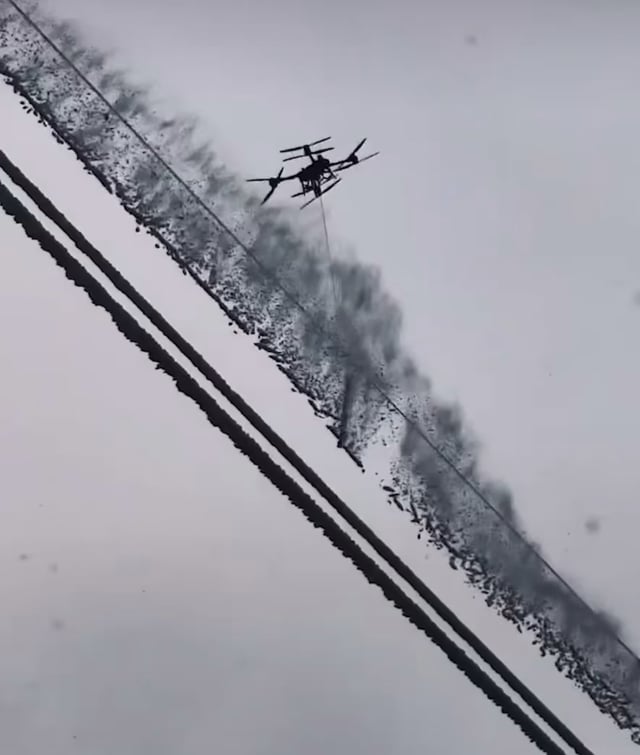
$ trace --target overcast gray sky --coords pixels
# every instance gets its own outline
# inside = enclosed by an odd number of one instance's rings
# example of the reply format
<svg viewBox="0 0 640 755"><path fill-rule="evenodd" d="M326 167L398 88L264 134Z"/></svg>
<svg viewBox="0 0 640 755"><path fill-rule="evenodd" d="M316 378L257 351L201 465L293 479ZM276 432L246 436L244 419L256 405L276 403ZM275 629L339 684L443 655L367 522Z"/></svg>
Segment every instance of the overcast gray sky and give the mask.
<svg viewBox="0 0 640 755"><path fill-rule="evenodd" d="M640 312L632 303L640 278L636 241L640 228L635 203L637 109L633 92L640 58L635 45L640 14L631 7L574 3L482 4L415 5L319 6L304 3L216 4L197 2L136 3L56 0L55 8L87 21L96 41L121 44L121 56L162 93L207 120L214 145L232 167L247 175L263 175L277 167L279 147L331 133L337 144L348 148L364 135L384 154L348 178L328 202L332 239L354 245L360 259L381 265L389 289L403 303L408 343L443 395L459 399L486 447L489 471L514 486L517 505L535 536L582 592L625 618L631 637L640 646L640 625L634 581L626 577L635 542L637 471L635 447L640 411L632 389L640 375L636 343ZM590 516L603 524L595 539L583 527Z"/></svg>
<svg viewBox="0 0 640 755"><path fill-rule="evenodd" d="M230 167L249 177L276 171L281 147L331 134L337 147L350 148L364 135L382 155L351 174L327 201L334 251L354 247L359 259L381 266L386 286L403 306L406 342L443 397L458 400L483 444L487 469L514 488L517 507L534 539L541 540L552 561L589 598L625 618L630 639L640 647L640 619L634 582L625 578L636 541L635 526L640 469L635 462L640 415L635 389L640 379L639 333L640 311L633 298L640 287L640 218L636 187L640 158L636 146L640 115L635 89L640 68L640 8L632 3L499 1L327 3L247 0L241 2L84 0L46 0L42 5L80 20L94 41L116 48L137 79L154 85L156 92L203 119L214 146ZM595 540L584 524L594 517L601 525Z"/></svg>

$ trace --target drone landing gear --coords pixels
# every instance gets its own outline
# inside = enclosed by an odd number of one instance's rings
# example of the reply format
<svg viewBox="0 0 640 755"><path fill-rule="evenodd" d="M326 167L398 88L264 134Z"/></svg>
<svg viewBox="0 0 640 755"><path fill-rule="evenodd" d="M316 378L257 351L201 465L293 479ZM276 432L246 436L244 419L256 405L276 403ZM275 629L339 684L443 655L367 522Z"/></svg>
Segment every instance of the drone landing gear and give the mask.
<svg viewBox="0 0 640 755"><path fill-rule="evenodd" d="M300 207L301 210L305 208L317 199L319 198L337 185L342 179L338 177L335 181L328 186L322 191L318 192L314 197L305 203Z"/></svg>

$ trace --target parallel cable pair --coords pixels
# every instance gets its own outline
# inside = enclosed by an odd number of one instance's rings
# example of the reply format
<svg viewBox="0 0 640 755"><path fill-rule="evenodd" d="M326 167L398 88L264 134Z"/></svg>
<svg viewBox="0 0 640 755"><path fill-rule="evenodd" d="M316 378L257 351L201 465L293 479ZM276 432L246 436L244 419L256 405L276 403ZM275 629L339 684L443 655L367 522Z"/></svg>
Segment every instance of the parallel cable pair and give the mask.
<svg viewBox="0 0 640 755"><path fill-rule="evenodd" d="M86 291L93 303L107 310L120 331L147 354L151 360L172 378L178 390L196 402L212 424L220 428L281 492L350 559L369 581L378 585L389 600L418 628L440 647L451 661L505 713L542 751L551 755L562 755L563 751L506 693L502 688L465 653L352 539L246 432L168 353L39 222L0 181L0 205L64 270L67 277ZM225 398L402 580L406 582L493 671L560 737L579 755L594 755L481 641L297 454L226 382L217 372L132 285L71 223L1 150L0 169L75 246L109 281Z"/></svg>

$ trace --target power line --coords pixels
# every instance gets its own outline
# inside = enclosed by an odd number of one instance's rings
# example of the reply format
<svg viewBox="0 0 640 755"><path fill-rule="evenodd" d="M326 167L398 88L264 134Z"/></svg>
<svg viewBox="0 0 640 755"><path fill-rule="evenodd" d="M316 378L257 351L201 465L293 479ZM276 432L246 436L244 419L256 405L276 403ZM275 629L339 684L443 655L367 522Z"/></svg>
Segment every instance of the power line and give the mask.
<svg viewBox="0 0 640 755"><path fill-rule="evenodd" d="M221 430L241 452L245 454L269 481L295 505L314 526L319 527L336 548L355 565L367 580L377 585L388 599L419 629L441 649L458 669L513 721L538 748L549 755L565 755L560 747L468 655L449 638L446 634L353 540L265 451L157 341L43 226L0 181L0 207L21 226L26 235L48 253L71 281L85 291L94 305L105 310L124 337L140 349L153 363L170 377L178 391L194 401L212 425ZM80 241L85 238L40 194L39 203L52 209L64 222L59 226L66 235L68 228ZM91 247L91 256L106 263L106 269L116 273L121 282L141 300L145 301L96 249ZM586 755L594 755L571 734L580 747L575 751ZM153 313L153 308L146 302L147 308Z"/></svg>
<svg viewBox="0 0 640 755"><path fill-rule="evenodd" d="M38 24L13 0L6 0L76 74L107 108L195 201L260 269L298 310L302 312L316 330L330 339L339 347L345 349L342 356L354 358L347 347L342 344L338 333L331 333L309 313L301 301L282 284L275 272L263 264L247 245L223 221L147 141L134 126L127 121L106 98L102 93L56 44ZM446 454L433 443L419 425L389 396L376 375L369 372L363 365L359 365L366 377L389 405L416 433L453 472L456 477L475 494L479 501L495 515L502 523L586 610L596 617L596 612L556 570L545 557L540 555L518 530L464 474ZM640 663L640 659L636 654L609 625L600 622L610 636L634 659ZM169 244L160 232L156 232L164 243ZM203 287L204 291L212 295L207 288Z"/></svg>

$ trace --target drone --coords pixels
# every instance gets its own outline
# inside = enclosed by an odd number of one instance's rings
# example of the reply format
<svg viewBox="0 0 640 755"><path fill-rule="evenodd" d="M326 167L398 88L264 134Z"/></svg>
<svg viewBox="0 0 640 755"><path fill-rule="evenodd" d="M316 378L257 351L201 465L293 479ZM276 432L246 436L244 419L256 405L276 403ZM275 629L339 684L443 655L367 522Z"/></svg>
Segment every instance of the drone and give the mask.
<svg viewBox="0 0 640 755"><path fill-rule="evenodd" d="M283 162L306 158L310 161L296 173L284 176L284 165L275 177L267 178L250 178L246 182L265 182L269 184L269 191L260 204L267 202L282 182L293 180L299 180L301 190L291 196L295 198L312 193L313 197L301 205L300 209L303 209L335 187L342 179L338 174L343 171L376 156L379 152L373 153L361 158L357 154L367 140L363 138L347 157L342 160L332 161L325 157L324 153L331 151L335 148L329 145L316 150L312 148L331 140L330 136L310 143L280 150L281 154L300 152L291 156L283 158Z"/></svg>

